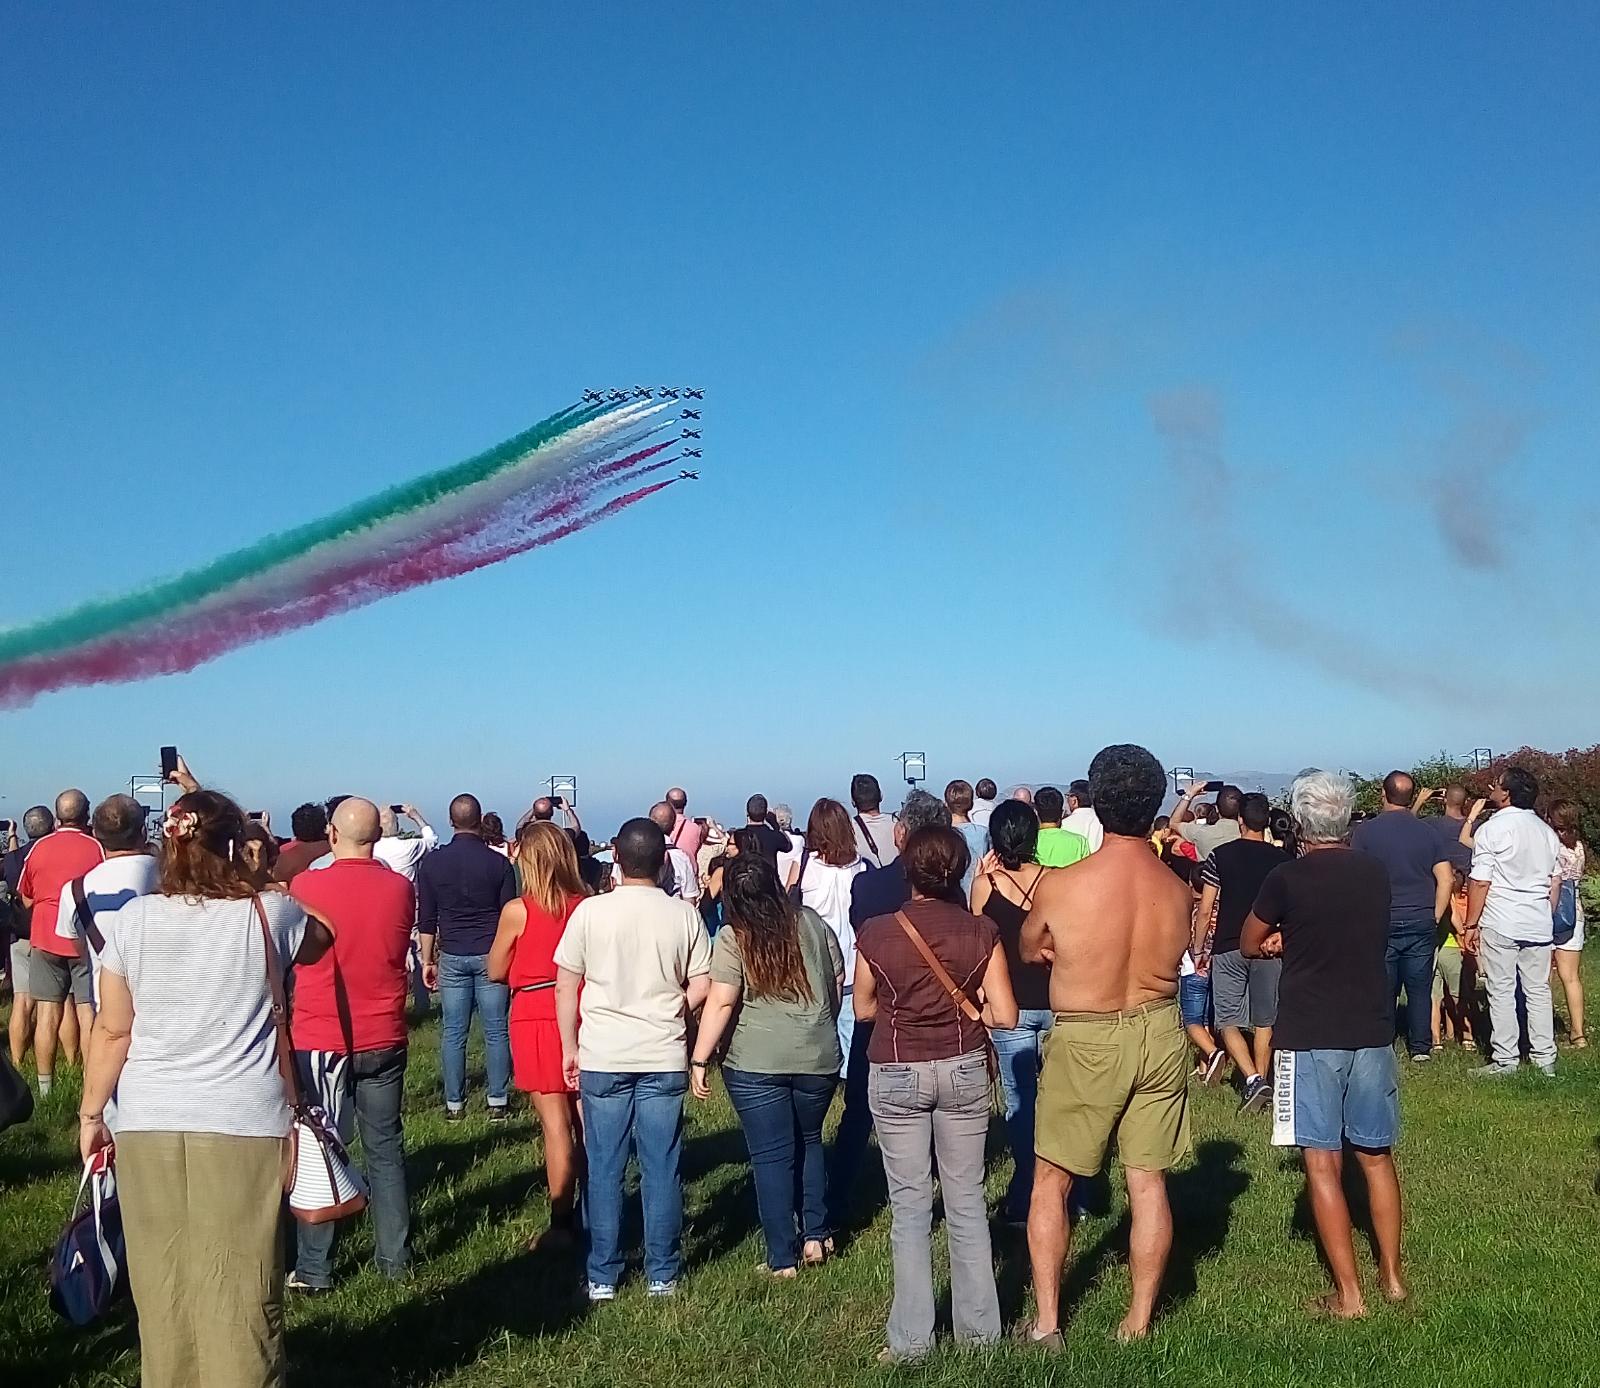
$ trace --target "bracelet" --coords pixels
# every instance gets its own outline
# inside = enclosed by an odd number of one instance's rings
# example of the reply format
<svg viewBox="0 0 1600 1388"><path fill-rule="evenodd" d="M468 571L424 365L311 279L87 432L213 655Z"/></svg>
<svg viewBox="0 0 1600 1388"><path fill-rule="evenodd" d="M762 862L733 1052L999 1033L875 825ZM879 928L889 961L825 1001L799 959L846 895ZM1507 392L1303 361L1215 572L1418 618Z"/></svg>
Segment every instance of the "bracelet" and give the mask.
<svg viewBox="0 0 1600 1388"><path fill-rule="evenodd" d="M87 1114L80 1112L78 1115L80 1123L87 1122L99 1122L103 1120L103 1112L96 1114Z"/></svg>
<svg viewBox="0 0 1600 1388"><path fill-rule="evenodd" d="M690 1064L691 1068L710 1069L710 1061L691 1060Z"/></svg>

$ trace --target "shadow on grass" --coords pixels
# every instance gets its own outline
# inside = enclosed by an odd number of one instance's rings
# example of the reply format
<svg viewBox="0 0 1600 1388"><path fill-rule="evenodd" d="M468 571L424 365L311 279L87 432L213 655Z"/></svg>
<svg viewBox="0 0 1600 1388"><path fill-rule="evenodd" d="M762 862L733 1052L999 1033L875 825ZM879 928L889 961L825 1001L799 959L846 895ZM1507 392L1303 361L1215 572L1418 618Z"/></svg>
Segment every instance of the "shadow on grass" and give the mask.
<svg viewBox="0 0 1600 1388"><path fill-rule="evenodd" d="M303 1388L367 1388L421 1388L477 1362L495 1341L559 1333L579 1321L588 1310L579 1293L578 1262L569 1252L526 1252L484 1266L468 1277L420 1297L411 1298L372 1321L357 1325L339 1319L297 1326L288 1335L288 1355L295 1383Z"/></svg>
<svg viewBox="0 0 1600 1388"><path fill-rule="evenodd" d="M1241 1166L1246 1152L1237 1141L1216 1139L1199 1144L1193 1164L1169 1176L1167 1185L1174 1226L1174 1239L1157 1305L1157 1316L1169 1312L1196 1293L1200 1263L1222 1252L1231 1222L1233 1206L1250 1184L1250 1174ZM1072 1317L1111 1265L1127 1258L1131 1222L1127 1211L1088 1247L1071 1252L1060 1311L1064 1322ZM1022 1313L1031 1276L1027 1239L1022 1230L1008 1230L996 1237L998 1283L1002 1315L1010 1323ZM1109 1203L1109 1183L1104 1173L1096 1179Z"/></svg>

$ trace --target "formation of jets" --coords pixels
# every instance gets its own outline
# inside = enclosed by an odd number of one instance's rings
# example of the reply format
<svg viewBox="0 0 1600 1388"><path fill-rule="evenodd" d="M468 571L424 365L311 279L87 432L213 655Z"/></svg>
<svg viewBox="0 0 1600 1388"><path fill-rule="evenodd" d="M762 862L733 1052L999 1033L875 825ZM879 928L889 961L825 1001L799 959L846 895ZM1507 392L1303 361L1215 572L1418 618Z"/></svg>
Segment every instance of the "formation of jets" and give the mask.
<svg viewBox="0 0 1600 1388"><path fill-rule="evenodd" d="M661 386L653 388L640 385L630 388L592 388L584 390L582 398L585 405L618 404L634 401L704 401L704 390L698 388ZM680 410L679 420L687 422L680 432L680 440L699 442L702 437L700 423L702 416L701 408L685 408ZM686 460L699 460L703 455L700 447L683 447L678 456ZM686 468L679 472L676 480L699 481L701 476L698 470Z"/></svg>
<svg viewBox="0 0 1600 1388"><path fill-rule="evenodd" d="M635 386L631 390L613 388L608 390L592 389L584 390L583 403L620 403L630 400L652 400L658 398L665 400L704 400L704 389L661 386L654 389L642 386ZM698 418L697 413L690 417Z"/></svg>

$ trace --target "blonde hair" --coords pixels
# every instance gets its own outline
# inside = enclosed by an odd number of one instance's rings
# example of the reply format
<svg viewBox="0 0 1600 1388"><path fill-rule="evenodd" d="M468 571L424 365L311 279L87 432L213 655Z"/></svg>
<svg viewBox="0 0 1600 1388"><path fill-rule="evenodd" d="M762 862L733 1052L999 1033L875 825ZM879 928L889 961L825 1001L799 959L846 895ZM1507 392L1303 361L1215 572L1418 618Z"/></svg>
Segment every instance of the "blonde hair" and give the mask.
<svg viewBox="0 0 1600 1388"><path fill-rule="evenodd" d="M535 821L524 826L517 840L515 863L520 874L522 895L531 899L550 915L559 919L565 915L570 898L588 895L581 877L576 852L571 839L565 830L548 821Z"/></svg>

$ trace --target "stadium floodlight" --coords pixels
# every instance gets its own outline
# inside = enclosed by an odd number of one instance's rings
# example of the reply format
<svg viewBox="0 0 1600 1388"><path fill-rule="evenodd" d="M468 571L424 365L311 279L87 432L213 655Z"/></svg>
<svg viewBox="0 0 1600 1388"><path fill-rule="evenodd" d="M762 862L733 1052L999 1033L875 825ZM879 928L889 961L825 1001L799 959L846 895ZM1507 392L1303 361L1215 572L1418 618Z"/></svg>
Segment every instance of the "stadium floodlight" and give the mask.
<svg viewBox="0 0 1600 1388"><path fill-rule="evenodd" d="M1474 769L1480 771L1489 770L1493 759L1491 749L1486 747L1472 749L1472 758Z"/></svg>
<svg viewBox="0 0 1600 1388"><path fill-rule="evenodd" d="M1186 784L1195 782L1195 772L1193 766L1174 766L1169 774L1173 782L1174 792L1181 796Z"/></svg>
<svg viewBox="0 0 1600 1388"><path fill-rule="evenodd" d="M161 812L164 808L165 790L168 783L160 775L136 774L130 778L130 796L150 810Z"/></svg>
<svg viewBox="0 0 1600 1388"><path fill-rule="evenodd" d="M922 752L903 752L898 759L901 763L903 776L907 784L913 788L927 779L926 764L926 754Z"/></svg>
<svg viewBox="0 0 1600 1388"><path fill-rule="evenodd" d="M552 775L548 781L551 799L559 798L568 806L575 806L578 786L576 775Z"/></svg>

